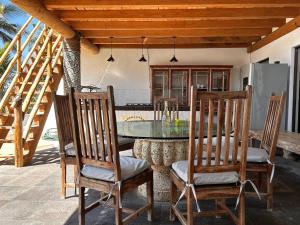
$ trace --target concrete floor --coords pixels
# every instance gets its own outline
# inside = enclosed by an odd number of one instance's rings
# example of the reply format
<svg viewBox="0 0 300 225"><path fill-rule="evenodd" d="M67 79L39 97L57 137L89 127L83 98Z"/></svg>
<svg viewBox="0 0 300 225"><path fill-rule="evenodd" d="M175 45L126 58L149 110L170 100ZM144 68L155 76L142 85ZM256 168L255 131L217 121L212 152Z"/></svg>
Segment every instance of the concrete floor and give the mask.
<svg viewBox="0 0 300 225"><path fill-rule="evenodd" d="M18 169L13 166L12 160L8 160L0 161L0 225L65 225L78 224L77 213L78 199L74 194L74 190L69 189L67 199L60 199L60 172L58 151L55 149L45 149L37 152L32 165ZM254 198L247 199L247 205L246 212L248 225L300 225L300 163L286 160L281 158L277 158L277 164L274 182L275 186L274 207L273 212L268 212L265 208L265 202ZM159 225L180 224L179 222L172 223L168 221L169 209L169 203L155 203L155 220L151 223L146 221L146 214L131 223L136 225L147 224ZM87 224L109 225L114 224L114 210L102 206L94 210L87 215ZM125 196L123 203L126 207L137 207L142 205L145 200L135 192ZM203 225L212 224L234 224L226 218L200 218L194 223ZM100 194L92 190L86 193L88 201L96 200ZM212 202L201 202L202 209L213 207ZM183 204L179 207L184 207Z"/></svg>

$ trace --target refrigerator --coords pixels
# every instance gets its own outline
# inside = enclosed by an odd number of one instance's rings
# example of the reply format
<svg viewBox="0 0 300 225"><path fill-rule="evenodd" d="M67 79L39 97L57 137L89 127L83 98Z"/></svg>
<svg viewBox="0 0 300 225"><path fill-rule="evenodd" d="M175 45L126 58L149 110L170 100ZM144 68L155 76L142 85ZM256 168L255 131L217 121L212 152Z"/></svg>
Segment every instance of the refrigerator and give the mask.
<svg viewBox="0 0 300 225"><path fill-rule="evenodd" d="M251 123L250 128L253 130L262 130L264 125L265 118L268 107L269 98L273 93L277 95L285 91L288 95L289 72L289 68L288 64L274 64L254 63L246 65L241 68L241 87L244 88L248 85L253 85L252 107L251 112ZM287 105L288 99L286 99L285 106L285 110L282 117L281 126L281 130L286 130L287 122Z"/></svg>

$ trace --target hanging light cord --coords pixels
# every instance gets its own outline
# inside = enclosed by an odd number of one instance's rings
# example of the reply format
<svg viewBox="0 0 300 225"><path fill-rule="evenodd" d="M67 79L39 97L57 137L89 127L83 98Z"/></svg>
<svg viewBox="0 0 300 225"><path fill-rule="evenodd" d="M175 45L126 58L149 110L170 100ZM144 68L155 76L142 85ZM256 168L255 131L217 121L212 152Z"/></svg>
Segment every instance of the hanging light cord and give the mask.
<svg viewBox="0 0 300 225"><path fill-rule="evenodd" d="M175 53L176 41L176 37L173 37L173 51L175 57Z"/></svg>
<svg viewBox="0 0 300 225"><path fill-rule="evenodd" d="M141 39L141 43L142 53L142 57L144 54L143 53L144 39L146 37L142 37Z"/></svg>
<svg viewBox="0 0 300 225"><path fill-rule="evenodd" d="M114 37L110 37L110 44L111 56L112 54L112 38Z"/></svg>

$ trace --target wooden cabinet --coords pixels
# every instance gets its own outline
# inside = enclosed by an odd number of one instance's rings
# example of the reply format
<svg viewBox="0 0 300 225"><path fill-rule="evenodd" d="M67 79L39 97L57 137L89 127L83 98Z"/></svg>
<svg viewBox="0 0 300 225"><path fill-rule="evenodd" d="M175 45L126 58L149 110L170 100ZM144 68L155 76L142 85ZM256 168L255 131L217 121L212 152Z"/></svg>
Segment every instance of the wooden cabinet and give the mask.
<svg viewBox="0 0 300 225"><path fill-rule="evenodd" d="M188 79L189 71L187 70L181 70L177 69L173 70L171 68L170 73L170 87L169 96L172 97L176 97L178 100L179 104L185 105L186 103L187 105L188 93Z"/></svg>
<svg viewBox="0 0 300 225"><path fill-rule="evenodd" d="M156 69L151 72L153 72L152 79L152 92L153 96L162 96L166 97L170 94L168 94L169 84L169 71L165 69Z"/></svg>
<svg viewBox="0 0 300 225"><path fill-rule="evenodd" d="M208 91L210 86L210 70L208 69L192 69L191 72L191 85L192 85L198 88L197 89L205 91Z"/></svg>
<svg viewBox="0 0 300 225"><path fill-rule="evenodd" d="M153 103L153 96L174 97L178 98L179 104L182 105L188 105L190 88L193 84L198 90L209 91L225 91L230 90L230 75L232 66L188 66L183 65L179 66L172 66L153 65L151 68L151 75L150 79L151 91L151 99Z"/></svg>
<svg viewBox="0 0 300 225"><path fill-rule="evenodd" d="M212 69L211 72L211 90L214 91L225 91L229 89L229 77L230 71L226 70L218 69Z"/></svg>

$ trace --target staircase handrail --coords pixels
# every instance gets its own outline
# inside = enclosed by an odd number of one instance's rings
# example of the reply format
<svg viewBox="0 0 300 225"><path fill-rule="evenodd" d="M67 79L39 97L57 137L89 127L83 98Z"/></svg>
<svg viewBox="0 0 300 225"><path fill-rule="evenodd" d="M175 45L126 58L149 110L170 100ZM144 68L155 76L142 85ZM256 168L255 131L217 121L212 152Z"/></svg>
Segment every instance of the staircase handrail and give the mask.
<svg viewBox="0 0 300 225"><path fill-rule="evenodd" d="M15 84L19 78L19 76L22 74L18 73L14 77L7 89L4 95L1 100L0 105L0 110L2 110L5 106L13 89L15 86ZM15 63L17 59L19 54L21 55L25 48L32 39L33 36L38 29L41 24L42 23L38 22L23 44L20 49L21 53L15 55L13 59L12 59L10 63L12 68ZM25 65L28 61L33 52L34 51L30 51L21 66L21 73L24 69ZM43 35L44 31L43 29L35 42L32 49L30 50L34 50L35 46L36 47L40 40ZM3 75L4 76L8 75L11 69L10 70L9 66ZM1 89L1 84L0 87Z"/></svg>
<svg viewBox="0 0 300 225"><path fill-rule="evenodd" d="M5 59L11 51L18 40L20 36L21 36L32 20L33 18L31 15L21 28L13 39L8 46L3 54L0 59L0 64L2 64Z"/></svg>

